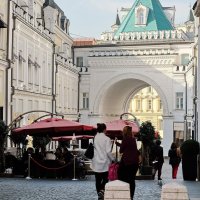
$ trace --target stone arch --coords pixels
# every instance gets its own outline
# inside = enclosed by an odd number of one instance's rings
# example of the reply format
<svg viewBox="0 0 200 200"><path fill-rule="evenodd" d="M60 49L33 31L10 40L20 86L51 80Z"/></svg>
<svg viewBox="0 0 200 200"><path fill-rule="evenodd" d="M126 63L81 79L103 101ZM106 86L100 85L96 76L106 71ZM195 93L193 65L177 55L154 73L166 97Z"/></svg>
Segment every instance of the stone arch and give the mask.
<svg viewBox="0 0 200 200"><path fill-rule="evenodd" d="M169 109L168 102L163 90L160 87L156 81L144 75L132 73L124 73L126 74L121 74L112 78L104 83L103 84L99 90L96 97L95 98L92 112L96 114L100 114L104 113L105 115L105 108L106 110L105 102L109 102L109 92L115 91L117 87L121 86L120 84L126 84L130 86L131 82L137 85L135 85L126 93L126 97L124 98L122 107L121 112L126 112L127 107L127 103L128 101L134 93L136 93L141 89L150 85L151 86L156 90L162 101L163 105L163 115L169 115ZM112 104L116 103L115 102L115 97L113 101ZM114 96L117 97L117 95ZM119 114L121 113L116 113Z"/></svg>

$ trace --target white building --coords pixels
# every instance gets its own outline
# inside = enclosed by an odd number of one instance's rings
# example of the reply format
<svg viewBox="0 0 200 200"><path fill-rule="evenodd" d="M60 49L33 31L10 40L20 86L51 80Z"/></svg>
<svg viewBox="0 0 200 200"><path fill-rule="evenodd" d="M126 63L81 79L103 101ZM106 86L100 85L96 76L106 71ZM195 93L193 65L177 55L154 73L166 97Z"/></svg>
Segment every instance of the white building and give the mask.
<svg viewBox="0 0 200 200"><path fill-rule="evenodd" d="M8 18L7 17L8 5L8 1L6 0L2 0L0 4L0 120L5 120L6 118L6 109L7 105L6 96L7 98L6 82L7 78L6 73L8 67L7 54L7 31L6 26L7 28L7 22Z"/></svg>
<svg viewBox="0 0 200 200"><path fill-rule="evenodd" d="M50 0L46 0L44 7L44 19L46 26L50 31L54 33L53 40L55 47L55 79L54 83L55 83L54 87L55 93L55 103L53 112L58 113L64 115L67 119L76 120L78 119L78 71L76 67L73 63L72 56L72 52L71 48L72 48L73 41L69 33L69 28L70 22L64 14L62 10L56 5L54 1Z"/></svg>
<svg viewBox="0 0 200 200"><path fill-rule="evenodd" d="M123 16L121 23L119 15L110 32L104 32L100 41L95 45L79 46L75 46L74 51L74 55L76 64L81 67L80 78L80 107L81 121L85 123L95 124L98 122L104 122L119 118L120 114L127 112L132 98L138 91L146 87L151 86L156 90L162 102L163 108L163 132L164 136L162 144L166 155L171 144L175 137L187 139L193 136L193 131L194 121L193 117L194 77L195 69L193 53L194 40L191 34L175 29L173 25L174 19L174 14L173 9L164 12L160 3L154 4L148 0L144 1L136 0L132 8L123 10Z"/></svg>
<svg viewBox="0 0 200 200"><path fill-rule="evenodd" d="M197 0L193 7L195 16L197 17L196 22L196 30L195 35L197 36L196 41L195 53L197 58L197 67L196 71L197 75L196 84L196 93L195 97L196 97L195 101L196 107L196 131L198 134L198 138L197 138L200 143L200 123L198 119L200 119L200 86L200 50L199 52L200 44L200 0Z"/></svg>
<svg viewBox="0 0 200 200"><path fill-rule="evenodd" d="M56 4L53 0L14 0L9 2L9 6L10 10L9 15L9 24L8 28L9 36L9 42L8 59L11 60L8 75L9 79L8 84L9 91L8 102L8 113L7 118L8 124L17 117L22 114L30 111L41 110L58 114L62 114L65 118L69 119L78 120L78 71L72 62L72 53L71 48L73 41L69 34L69 21L66 17L63 12ZM39 112L32 112L26 115L25 115L22 121L23 124L31 123L32 121L47 113Z"/></svg>

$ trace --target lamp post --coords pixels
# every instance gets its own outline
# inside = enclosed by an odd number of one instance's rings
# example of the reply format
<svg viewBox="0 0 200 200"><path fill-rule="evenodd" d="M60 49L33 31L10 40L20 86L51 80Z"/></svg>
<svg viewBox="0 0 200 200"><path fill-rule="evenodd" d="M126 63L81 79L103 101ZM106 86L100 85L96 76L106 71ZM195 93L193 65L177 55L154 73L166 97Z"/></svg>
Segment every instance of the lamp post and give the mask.
<svg viewBox="0 0 200 200"><path fill-rule="evenodd" d="M72 180L74 180L74 181L79 179L76 179L76 157L77 157L75 149L78 147L77 139L76 138L75 133L73 133L72 141L73 153L74 158L73 171L73 175L74 175Z"/></svg>

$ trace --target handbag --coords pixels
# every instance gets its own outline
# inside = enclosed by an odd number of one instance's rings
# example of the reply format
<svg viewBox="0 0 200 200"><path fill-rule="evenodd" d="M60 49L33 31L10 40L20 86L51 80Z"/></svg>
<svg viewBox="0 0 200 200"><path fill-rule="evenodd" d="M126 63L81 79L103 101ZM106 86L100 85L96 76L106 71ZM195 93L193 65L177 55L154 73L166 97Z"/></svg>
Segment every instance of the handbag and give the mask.
<svg viewBox="0 0 200 200"><path fill-rule="evenodd" d="M89 158L87 159L92 159L94 156L94 146L91 142L86 150L84 156L85 154L85 157Z"/></svg>
<svg viewBox="0 0 200 200"><path fill-rule="evenodd" d="M118 175L119 163L114 163L110 164L108 172L108 179L111 181L118 180Z"/></svg>

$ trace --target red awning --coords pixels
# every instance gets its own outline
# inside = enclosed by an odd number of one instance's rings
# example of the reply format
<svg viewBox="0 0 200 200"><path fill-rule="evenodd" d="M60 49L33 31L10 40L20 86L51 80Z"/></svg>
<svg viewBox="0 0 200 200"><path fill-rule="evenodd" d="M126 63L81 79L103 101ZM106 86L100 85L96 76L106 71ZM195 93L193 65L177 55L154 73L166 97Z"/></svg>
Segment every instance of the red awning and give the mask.
<svg viewBox="0 0 200 200"><path fill-rule="evenodd" d="M107 128L107 130L106 135L113 139L116 137L119 139L122 139L123 136L122 135L123 128L126 126L130 126L132 127L132 131L134 135L135 134L139 132L139 126L133 121L126 120L120 119L118 120L116 120L105 123Z"/></svg>
<svg viewBox="0 0 200 200"><path fill-rule="evenodd" d="M31 135L36 135L47 134L50 136L64 136L62 135L69 136L74 134L72 133L76 133L76 135L94 135L95 129L96 128L90 125L85 125L78 122L68 120L64 119L56 118L48 118L23 127L12 130L12 134L14 135L18 134Z"/></svg>

